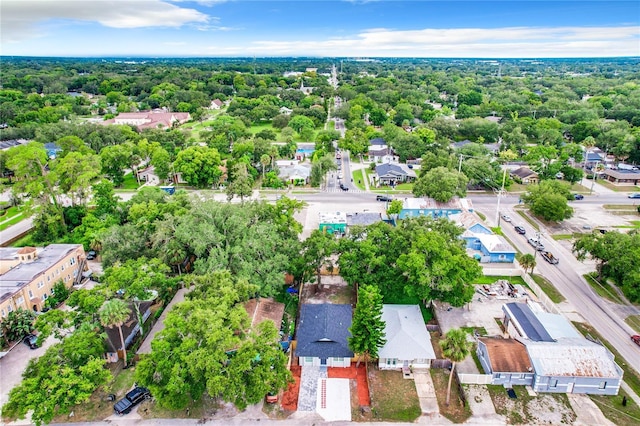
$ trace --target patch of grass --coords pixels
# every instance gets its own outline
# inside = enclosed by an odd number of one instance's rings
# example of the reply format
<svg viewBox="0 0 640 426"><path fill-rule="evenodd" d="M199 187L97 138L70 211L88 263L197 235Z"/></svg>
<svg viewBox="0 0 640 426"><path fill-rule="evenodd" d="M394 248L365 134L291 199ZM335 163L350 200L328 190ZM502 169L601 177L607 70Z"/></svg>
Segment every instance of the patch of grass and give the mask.
<svg viewBox="0 0 640 426"><path fill-rule="evenodd" d="M603 180L598 179L596 182L601 185L616 192L640 192L640 188L639 188L635 186L617 186L603 179Z"/></svg>
<svg viewBox="0 0 640 426"><path fill-rule="evenodd" d="M401 372L388 370L380 370L375 366L369 369L369 376L371 393L372 411L373 416L376 420L383 421L412 422L416 420L421 414L421 410L415 385L413 381L404 379Z"/></svg>
<svg viewBox="0 0 640 426"><path fill-rule="evenodd" d="M637 207L632 205L614 204L603 204L602 207L607 210L628 210L632 212L636 212L637 211Z"/></svg>
<svg viewBox="0 0 640 426"><path fill-rule="evenodd" d="M570 185L570 189L572 192L583 193L587 193L589 192L589 188L586 187L578 183L577 183Z"/></svg>
<svg viewBox="0 0 640 426"><path fill-rule="evenodd" d="M138 182L132 172L127 174L124 176L124 180L123 184L117 189L134 190L138 188L139 188Z"/></svg>
<svg viewBox="0 0 640 426"><path fill-rule="evenodd" d="M625 322L633 329L638 333L640 333L640 315L631 315L625 318Z"/></svg>
<svg viewBox="0 0 640 426"><path fill-rule="evenodd" d="M524 286L527 286L522 277L518 276L490 276L487 275L480 277L475 280L474 284L492 284L499 280L506 280L510 282L515 285L516 284L520 284Z"/></svg>
<svg viewBox="0 0 640 426"><path fill-rule="evenodd" d="M540 275L532 274L533 279L541 288L548 297L555 303L560 303L566 300L558 290L550 282Z"/></svg>
<svg viewBox="0 0 640 426"><path fill-rule="evenodd" d="M582 275L596 293L601 297L607 300L617 303L624 303L619 297L615 291L609 285L609 284L598 281L595 277L595 273L590 273Z"/></svg>
<svg viewBox="0 0 640 426"><path fill-rule="evenodd" d="M9 227L18 223L25 219L21 212L20 214L16 215L9 219L8 219L0 224L0 231L4 230Z"/></svg>
<svg viewBox="0 0 640 426"><path fill-rule="evenodd" d="M361 190L365 190L365 187L363 183L364 179L363 174L361 169L357 170L356 170L352 173L353 179L353 184L359 188Z"/></svg>
<svg viewBox="0 0 640 426"><path fill-rule="evenodd" d="M475 213L484 221L486 221L486 216L480 212L476 210Z"/></svg>
<svg viewBox="0 0 640 426"><path fill-rule="evenodd" d="M501 227L492 227L491 230L494 234L502 236L504 236L504 232L503 234Z"/></svg>
<svg viewBox="0 0 640 426"><path fill-rule="evenodd" d="M552 238L557 241L566 240L570 240L576 238L577 238L583 235L583 233L573 233L571 234L557 234L551 235Z"/></svg>
<svg viewBox="0 0 640 426"><path fill-rule="evenodd" d="M220 407L220 405L218 401L210 397L206 394L197 401L191 401L185 409L175 410L167 409L159 406L155 400L146 401L141 404L138 409L138 413L143 419L160 418L176 419L183 418L201 419L214 416Z"/></svg>
<svg viewBox="0 0 640 426"><path fill-rule="evenodd" d="M463 423L469 419L472 415L471 410L468 404L464 405L458 390L460 388L453 383L451 389L450 404L446 406L446 399L449 376L449 370L445 369L437 369L431 368L429 371L432 378L437 399L440 413L442 415L454 423ZM453 379L456 380L455 374Z"/></svg>
<svg viewBox="0 0 640 426"><path fill-rule="evenodd" d="M432 320L433 318L433 313L431 309L427 307L422 303L419 303L419 305L422 315L425 324Z"/></svg>
<svg viewBox="0 0 640 426"><path fill-rule="evenodd" d="M617 396L608 396L590 395L590 397L598 407L606 418L616 425L625 426L634 426L640 424L640 409L633 399L632 400L622 388ZM626 406L622 406L622 401L626 396L627 402Z"/></svg>
<svg viewBox="0 0 640 426"><path fill-rule="evenodd" d="M472 335L477 331L480 336L484 336L487 335L487 332L485 327L459 327L463 330L468 333Z"/></svg>
<svg viewBox="0 0 640 426"><path fill-rule="evenodd" d="M412 191L413 189L413 183L401 183L396 186L396 189L402 191Z"/></svg>
<svg viewBox="0 0 640 426"><path fill-rule="evenodd" d="M627 365L624 361L624 359L614 347L591 327L590 325L578 322L572 322L575 327L585 336L588 334L602 342L613 354L618 362L618 364L624 372L624 380L638 396L640 394L640 375L632 368Z"/></svg>
<svg viewBox="0 0 640 426"><path fill-rule="evenodd" d="M523 210L516 210L516 212L528 222L536 231L540 231L538 224Z"/></svg>
<svg viewBox="0 0 640 426"><path fill-rule="evenodd" d="M523 193L528 191L528 185L521 184L514 182L509 188L509 193Z"/></svg>

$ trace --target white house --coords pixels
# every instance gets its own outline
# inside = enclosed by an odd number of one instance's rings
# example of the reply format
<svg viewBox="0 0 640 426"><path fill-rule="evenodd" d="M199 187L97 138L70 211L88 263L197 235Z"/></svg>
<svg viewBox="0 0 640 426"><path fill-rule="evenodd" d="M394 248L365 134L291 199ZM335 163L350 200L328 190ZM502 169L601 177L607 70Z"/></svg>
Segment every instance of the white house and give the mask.
<svg viewBox="0 0 640 426"><path fill-rule="evenodd" d="M411 368L430 368L431 360L436 358L431 342L430 336L418 305L383 305L382 318L385 323L385 334L386 342L379 351L379 369L387 369L402 370L407 374Z"/></svg>

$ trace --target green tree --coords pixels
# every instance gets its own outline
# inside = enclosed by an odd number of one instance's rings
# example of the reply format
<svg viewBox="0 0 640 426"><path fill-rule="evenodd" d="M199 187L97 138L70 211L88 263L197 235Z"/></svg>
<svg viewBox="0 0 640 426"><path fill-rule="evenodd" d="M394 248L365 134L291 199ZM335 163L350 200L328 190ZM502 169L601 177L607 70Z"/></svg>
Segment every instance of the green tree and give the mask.
<svg viewBox="0 0 640 426"><path fill-rule="evenodd" d="M154 169L156 174L160 180L164 181L168 179L170 170L171 162L171 158L169 153L163 148L157 148L152 153L150 162Z"/></svg>
<svg viewBox="0 0 640 426"><path fill-rule="evenodd" d="M564 174L564 179L572 184L574 184L581 181L584 175L583 169L576 168L566 165L559 170Z"/></svg>
<svg viewBox="0 0 640 426"><path fill-rule="evenodd" d="M419 178L414 185L413 190L414 196L419 197L426 196L434 199L440 202L446 202L455 196L464 197L466 194L466 186L468 182L468 178L462 173L448 169L444 167L438 167L431 170Z"/></svg>
<svg viewBox="0 0 640 426"><path fill-rule="evenodd" d="M131 311L126 302L119 299L113 299L104 303L104 304L99 311L100 323L106 328L113 328L117 327L120 335L120 344L124 354L123 359L125 369L127 365L127 356L126 347L122 330L122 327L129 318Z"/></svg>
<svg viewBox="0 0 640 426"><path fill-rule="evenodd" d="M233 168L233 180L227 185L226 192L228 201L232 200L234 196L239 196L243 204L244 202L244 198L252 196L253 190L253 180L249 174L245 163L236 163Z"/></svg>
<svg viewBox="0 0 640 426"><path fill-rule="evenodd" d="M371 285L363 285L358 287L357 292L357 302L353 318L352 325L349 330L352 336L348 338L349 347L353 352L360 355L356 367L359 367L362 357L373 359L377 359L379 348L385 344L385 323L382 319L382 310L383 306L382 297L378 288Z"/></svg>
<svg viewBox="0 0 640 426"><path fill-rule="evenodd" d="M94 213L96 217L101 217L104 215L111 215L115 214L118 204L118 197L115 195L113 183L107 180L101 180L93 185L94 201L96 206Z"/></svg>
<svg viewBox="0 0 640 426"><path fill-rule="evenodd" d="M288 127L293 128L298 134L302 133L303 129L309 129L314 130L315 126L313 122L310 118L303 115L297 115L292 117L288 124Z"/></svg>
<svg viewBox="0 0 640 426"><path fill-rule="evenodd" d="M572 198L569 186L566 182L562 182L555 180L544 180L539 185L531 186L528 192L521 197L535 215L539 216L548 221L561 221L571 217L573 213L573 209L568 204L567 200Z"/></svg>
<svg viewBox="0 0 640 426"><path fill-rule="evenodd" d="M297 276L300 282L305 282L311 278L315 272L316 283L320 284L321 271L323 267L332 265L330 262L330 256L335 252L337 245L335 237L331 233L321 231L316 229L312 231L311 235L307 239L303 241L301 255L298 259Z"/></svg>
<svg viewBox="0 0 640 426"><path fill-rule="evenodd" d="M271 158L268 154L264 154L260 157L260 161L262 168L262 179L264 182L265 178L266 169L271 163Z"/></svg>
<svg viewBox="0 0 640 426"><path fill-rule="evenodd" d="M524 268L525 272L530 271L531 274L536 265L536 263L534 255L527 253L522 255L521 255L519 259L518 260L519 264Z"/></svg>
<svg viewBox="0 0 640 426"><path fill-rule="evenodd" d="M464 330L455 328L449 330L446 334L443 340L440 341L440 345L442 349L444 357L450 360L452 363L447 390L446 405L448 406L450 402L451 385L455 368L457 363L461 362L470 354L472 345L467 339L467 334Z"/></svg>
<svg viewBox="0 0 640 426"><path fill-rule="evenodd" d="M6 317L2 319L1 326L3 337L9 342L13 342L22 338L34 329L34 321L36 316L34 312L30 310L18 309L8 313Z"/></svg>
<svg viewBox="0 0 640 426"><path fill-rule="evenodd" d="M222 172L219 167L221 163L220 156L217 149L199 146L191 146L179 152L174 165L176 171L181 173L184 180L191 185L200 188L210 187L213 185L218 185Z"/></svg>
<svg viewBox="0 0 640 426"><path fill-rule="evenodd" d="M397 215L401 212L403 207L403 203L402 200L398 200L396 199L391 201L387 210L387 214L390 215Z"/></svg>
<svg viewBox="0 0 640 426"><path fill-rule="evenodd" d="M124 145L105 146L100 152L100 155L102 167L102 172L108 176L116 187L121 186L124 181L124 170L129 164L129 160L132 154L128 148Z"/></svg>
<svg viewBox="0 0 640 426"><path fill-rule="evenodd" d="M70 197L73 205L77 202L83 204L88 196L92 181L99 175L100 169L100 157L93 154L83 154L79 152L70 152L69 154L56 161L53 169L58 185L60 191Z"/></svg>

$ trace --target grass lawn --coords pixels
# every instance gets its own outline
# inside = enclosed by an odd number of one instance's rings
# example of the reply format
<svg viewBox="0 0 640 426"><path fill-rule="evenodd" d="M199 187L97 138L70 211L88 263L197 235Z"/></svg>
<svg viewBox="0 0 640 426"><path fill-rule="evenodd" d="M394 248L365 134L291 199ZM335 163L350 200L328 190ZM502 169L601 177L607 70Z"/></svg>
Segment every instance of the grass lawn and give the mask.
<svg viewBox="0 0 640 426"><path fill-rule="evenodd" d="M454 383L452 383L450 399L450 404L446 406L446 399L449 376L449 369L436 369L429 369L433 382L439 408L440 414L454 423L463 423L469 419L472 414L469 405L463 403L458 390L458 386ZM455 375L453 380L456 380Z"/></svg>
<svg viewBox="0 0 640 426"><path fill-rule="evenodd" d="M617 303L624 303L619 297L614 289L611 288L609 284L603 282L597 281L593 275L589 274L583 274L584 278L590 285L595 292L600 296L610 301Z"/></svg>
<svg viewBox="0 0 640 426"><path fill-rule="evenodd" d="M476 209L475 213L484 221L486 220L486 216L478 211Z"/></svg>
<svg viewBox="0 0 640 426"><path fill-rule="evenodd" d="M632 205L614 204L603 204L602 208L609 210L627 210L631 212L637 212L637 207Z"/></svg>
<svg viewBox="0 0 640 426"><path fill-rule="evenodd" d="M19 215L15 215L9 219L5 219L3 218L4 221L0 224L0 231L4 230L9 227L24 220L25 218L22 213L17 214Z"/></svg>
<svg viewBox="0 0 640 426"><path fill-rule="evenodd" d="M562 295L550 282L540 275L532 274L533 279L541 288L548 297L555 303L560 303L566 300Z"/></svg>
<svg viewBox="0 0 640 426"><path fill-rule="evenodd" d="M640 334L640 315L631 315L626 318L625 317L625 322L633 329L638 333Z"/></svg>
<svg viewBox="0 0 640 426"><path fill-rule="evenodd" d="M577 322L572 322L575 327L584 335L588 334L600 340L614 355L618 364L624 370L624 380L636 394L640 395L640 374L639 374L625 363L624 360L613 346L594 330L590 325Z"/></svg>
<svg viewBox="0 0 640 426"><path fill-rule="evenodd" d="M412 191L413 189L413 183L401 183L403 184L399 184L396 186L396 190L403 191Z"/></svg>
<svg viewBox="0 0 640 426"><path fill-rule="evenodd" d="M640 408L628 395L622 388L617 396L602 396L590 395L590 397L599 408L606 418L616 425L623 426L634 426L640 424ZM621 405L624 396L628 397L626 406Z"/></svg>
<svg viewBox="0 0 640 426"><path fill-rule="evenodd" d="M569 240L580 237L581 236L585 234L581 233L574 233L572 234L557 234L551 235L552 238L557 241L565 240Z"/></svg>
<svg viewBox="0 0 640 426"><path fill-rule="evenodd" d="M486 385L494 405L496 409L496 413L506 416L507 420L507 424L572 424L576 416L565 394L540 394L537 396L529 396L524 386L514 386L513 389L516 394L517 398L513 400L509 398L504 387L500 385Z"/></svg>
<svg viewBox="0 0 640 426"><path fill-rule="evenodd" d="M607 188L617 192L640 192L640 188L636 186L622 186L622 187L614 185L606 180L602 180L598 179L596 182L601 185Z"/></svg>
<svg viewBox="0 0 640 426"><path fill-rule="evenodd" d="M570 185L570 190L573 192L583 193L587 193L589 192L589 188L583 186L583 185L577 183Z"/></svg>
<svg viewBox="0 0 640 426"><path fill-rule="evenodd" d="M630 221L631 225L622 225L614 226L614 228L627 229L640 229L640 221L634 220Z"/></svg>
<svg viewBox="0 0 640 426"><path fill-rule="evenodd" d="M400 371L380 370L374 365L369 368L369 379L370 383L372 415L376 420L381 421L414 422L421 414L421 410L415 386L414 381L404 379Z"/></svg>
<svg viewBox="0 0 640 426"><path fill-rule="evenodd" d="M520 184L514 182L509 188L508 192L511 193L523 193L528 191L528 185Z"/></svg>
<svg viewBox="0 0 640 426"><path fill-rule="evenodd" d="M353 180L353 184L359 188L357 189L364 190L365 190L364 182L363 171L359 169L360 170L355 170L352 174Z"/></svg>
<svg viewBox="0 0 640 426"><path fill-rule="evenodd" d="M536 231L540 231L538 224L532 219L529 216L524 210L516 210L516 212L528 222Z"/></svg>
<svg viewBox="0 0 640 426"><path fill-rule="evenodd" d="M117 188L118 189L131 190L135 190L139 188L138 182L132 172L130 172L124 176L124 181L122 185Z"/></svg>
<svg viewBox="0 0 640 426"><path fill-rule="evenodd" d="M506 280L514 284L520 284L526 287L528 286L520 276L488 276L486 275L481 277L477 278L473 284L492 284L499 280Z"/></svg>

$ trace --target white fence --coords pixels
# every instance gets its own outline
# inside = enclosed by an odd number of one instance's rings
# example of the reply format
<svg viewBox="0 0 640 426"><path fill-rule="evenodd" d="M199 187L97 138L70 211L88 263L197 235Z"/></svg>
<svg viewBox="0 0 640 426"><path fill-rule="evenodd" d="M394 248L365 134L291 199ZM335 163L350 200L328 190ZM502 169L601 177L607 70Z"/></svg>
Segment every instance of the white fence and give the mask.
<svg viewBox="0 0 640 426"><path fill-rule="evenodd" d="M485 374L476 374L458 373L457 375L460 383L465 384L475 384L482 385L491 384L492 380L492 376Z"/></svg>

